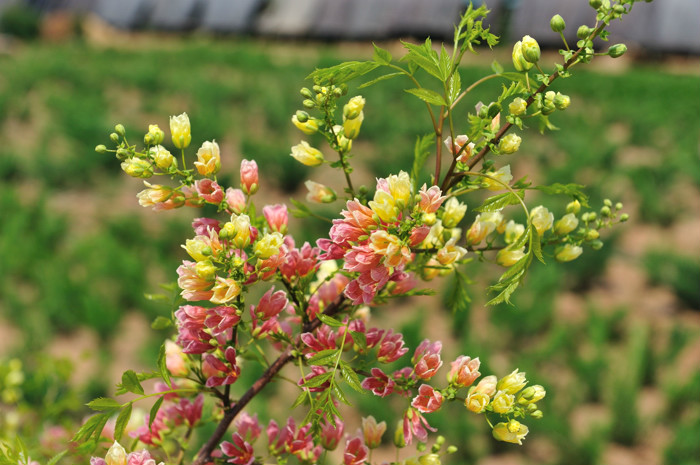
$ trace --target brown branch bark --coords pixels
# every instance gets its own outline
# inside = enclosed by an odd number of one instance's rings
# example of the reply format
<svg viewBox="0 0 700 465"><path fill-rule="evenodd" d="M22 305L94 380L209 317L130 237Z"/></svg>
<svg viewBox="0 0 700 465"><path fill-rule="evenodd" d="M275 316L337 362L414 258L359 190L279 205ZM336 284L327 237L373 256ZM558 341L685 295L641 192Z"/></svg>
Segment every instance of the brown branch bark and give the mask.
<svg viewBox="0 0 700 465"><path fill-rule="evenodd" d="M211 455L221 441L230 425L236 417L245 407L266 385L272 381L282 368L294 358L291 348L288 348L276 359L231 408L226 410L222 419L211 436L198 452L192 465L203 465L211 460ZM330 316L338 313L341 309L345 298L341 296L337 301L329 305L323 313ZM303 325L302 332L311 332L318 328L321 324L320 320L317 318Z"/></svg>

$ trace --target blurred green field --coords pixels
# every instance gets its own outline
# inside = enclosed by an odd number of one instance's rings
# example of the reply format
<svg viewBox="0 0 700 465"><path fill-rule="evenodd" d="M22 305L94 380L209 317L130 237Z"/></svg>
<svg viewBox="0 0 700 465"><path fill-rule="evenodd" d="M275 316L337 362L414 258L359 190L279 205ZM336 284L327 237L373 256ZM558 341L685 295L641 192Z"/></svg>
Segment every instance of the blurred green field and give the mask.
<svg viewBox="0 0 700 465"><path fill-rule="evenodd" d="M44 425L71 424L85 414L81 404L112 389L112 362L134 334L124 333L124 315L144 315L143 322L170 311L167 304L144 297L162 291L157 285L174 281L191 219L202 214L190 210L154 214L139 207L135 197L140 184L120 173L116 159L93 153L118 121L127 127L127 136L139 140L150 122L167 129L168 116L187 111L193 124L193 145L216 138L222 148L224 182L236 180L240 158L257 159L265 188L275 188L270 199L302 198L303 180L321 178L289 157L289 147L301 139L289 118L301 106L298 91L310 70L371 52L371 48L310 44L172 38L120 48L98 48L83 42L22 45L0 59L0 331L0 408L13 413L0 418L0 439L19 433L34 447ZM514 306L484 307L484 285L497 276L496 264L473 263L468 271L477 283L467 290L472 299L459 314L445 311L432 333L423 333L434 301L405 301L379 318L403 327L409 346L428 336L450 341L446 354L480 356L485 370L503 375L508 367L518 367L548 389L544 420L531 424L531 436L522 448L495 443L474 415L435 415L430 421L460 447L458 463L697 465L700 460L700 168L700 79L696 73L673 74L639 61L613 73L575 70L574 77L556 82L555 89L571 95L572 106L552 119L562 130L543 137L531 128L512 164L516 178L528 173L536 182L576 182L588 185L593 207L606 198L623 201L633 219L604 238L607 246L566 265L535 265ZM362 133L354 151L359 177L365 182L409 166L416 136L425 132L429 124L423 107L400 90L407 83L392 80L360 91L368 99ZM79 339L88 328L94 342L76 345L73 361L54 362L57 336ZM137 352L136 362L148 367L166 331L151 338ZM470 105L491 100L501 84L493 81L477 90ZM323 224L294 222L301 237L323 234ZM83 361L97 359L96 367L78 382L71 378L71 367L84 370ZM463 68L462 82L472 81L488 72L486 65ZM355 400L367 413L382 408L370 395ZM23 381L14 384L17 361L22 360ZM552 211L562 212L566 198L547 205ZM447 283L443 300L453 291L454 283Z"/></svg>

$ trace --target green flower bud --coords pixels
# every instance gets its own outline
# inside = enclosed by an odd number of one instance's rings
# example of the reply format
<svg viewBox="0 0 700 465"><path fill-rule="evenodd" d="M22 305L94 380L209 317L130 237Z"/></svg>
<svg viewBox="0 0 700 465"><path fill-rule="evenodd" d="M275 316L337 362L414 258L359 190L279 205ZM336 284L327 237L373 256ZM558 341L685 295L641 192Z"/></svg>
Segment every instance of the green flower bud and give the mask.
<svg viewBox="0 0 700 465"><path fill-rule="evenodd" d="M501 111L501 107L499 103L493 102L488 107L487 115L489 118L493 118L497 116Z"/></svg>
<svg viewBox="0 0 700 465"><path fill-rule="evenodd" d="M589 5L593 8L597 10L602 5L602 1L600 0L589 0Z"/></svg>
<svg viewBox="0 0 700 465"><path fill-rule="evenodd" d="M625 222L629 220L629 215L626 213L625 213L620 216L620 222Z"/></svg>
<svg viewBox="0 0 700 465"><path fill-rule="evenodd" d="M314 96L313 92L309 89L305 87L303 87L300 91L301 96L305 98L306 99L312 99Z"/></svg>
<svg viewBox="0 0 700 465"><path fill-rule="evenodd" d="M419 457L419 464L422 465L441 465L440 455L433 453L425 455Z"/></svg>
<svg viewBox="0 0 700 465"><path fill-rule="evenodd" d="M531 416L531 417L536 419L540 419L543 417L543 413L541 410L537 410L529 415Z"/></svg>
<svg viewBox="0 0 700 465"><path fill-rule="evenodd" d="M115 132L119 135L123 137L125 134L125 129L123 125L121 124L117 124L115 127Z"/></svg>
<svg viewBox="0 0 700 465"><path fill-rule="evenodd" d="M521 48L524 59L528 62L533 64L537 62L540 58L541 54L539 44L535 39L528 35L523 37L522 42Z"/></svg>
<svg viewBox="0 0 700 465"><path fill-rule="evenodd" d="M553 32L560 32L564 30L566 26L565 22L561 15L557 14L551 18L550 22L550 26Z"/></svg>
<svg viewBox="0 0 700 465"><path fill-rule="evenodd" d="M458 448L456 446L452 445L449 445L446 451L448 454L452 454L456 452L457 452Z"/></svg>
<svg viewBox="0 0 700 465"><path fill-rule="evenodd" d="M621 15L626 13L627 11L623 5L617 4L613 7L613 12L616 14Z"/></svg>
<svg viewBox="0 0 700 465"><path fill-rule="evenodd" d="M404 438L403 427L403 422L399 421L396 428L394 436L394 445L398 448L402 448L406 446L405 437Z"/></svg>
<svg viewBox="0 0 700 465"><path fill-rule="evenodd" d="M524 58L522 50L522 42L518 40L514 45L512 53L512 59L514 66L517 71L527 71L534 65Z"/></svg>
<svg viewBox="0 0 700 465"><path fill-rule="evenodd" d="M565 110L570 104L570 97L559 92L557 92L553 102L555 106L558 110Z"/></svg>
<svg viewBox="0 0 700 465"><path fill-rule="evenodd" d="M621 202L617 202L615 205L615 209L617 210L621 210L623 208L623 204Z"/></svg>
<svg viewBox="0 0 700 465"><path fill-rule="evenodd" d="M121 163L121 168L130 176L138 178L150 178L153 174L153 167L150 162L137 158L132 158Z"/></svg>
<svg viewBox="0 0 700 465"><path fill-rule="evenodd" d="M510 154L514 153L518 150L522 140L518 135L514 134L508 134L500 140L498 148L501 154Z"/></svg>
<svg viewBox="0 0 700 465"><path fill-rule="evenodd" d="M608 51L609 56L613 58L617 58L625 54L627 50L627 46L626 45L621 43L622 44L616 44L610 47Z"/></svg>
<svg viewBox="0 0 700 465"><path fill-rule="evenodd" d="M578 28L577 33L577 37L582 40L587 39L590 34L590 29L587 25L582 25Z"/></svg>
<svg viewBox="0 0 700 465"><path fill-rule="evenodd" d="M116 152L116 157L121 161L123 161L129 158L129 152L127 149L123 148L119 148Z"/></svg>
<svg viewBox="0 0 700 465"><path fill-rule="evenodd" d="M611 216L611 211L610 207L606 206L605 206L603 207L602 207L600 212L603 217L607 217Z"/></svg>
<svg viewBox="0 0 700 465"><path fill-rule="evenodd" d="M308 113L304 111L300 110L296 112L297 121L301 123L304 123L308 121L309 117Z"/></svg>
<svg viewBox="0 0 700 465"><path fill-rule="evenodd" d="M119 142L119 135L116 133L111 133L109 137L112 142L117 143Z"/></svg>
<svg viewBox="0 0 700 465"><path fill-rule="evenodd" d="M585 238L588 241L590 241L598 239L600 237L600 233L597 230L593 229L591 230L590 230L586 233Z"/></svg>
<svg viewBox="0 0 700 465"><path fill-rule="evenodd" d="M604 198L603 204L608 207L612 207L612 204L611 200L606 198L605 200Z"/></svg>
<svg viewBox="0 0 700 465"><path fill-rule="evenodd" d="M316 107L316 103L313 100L309 99L305 99L302 103L302 105L306 108L312 109Z"/></svg>
<svg viewBox="0 0 700 465"><path fill-rule="evenodd" d="M103 154L101 153L106 153L107 149L105 145L101 144L95 147L95 151L98 153Z"/></svg>
<svg viewBox="0 0 700 465"><path fill-rule="evenodd" d="M589 244L593 250L600 250L603 246L604 245L602 241L598 240L597 240L590 242L590 244Z"/></svg>

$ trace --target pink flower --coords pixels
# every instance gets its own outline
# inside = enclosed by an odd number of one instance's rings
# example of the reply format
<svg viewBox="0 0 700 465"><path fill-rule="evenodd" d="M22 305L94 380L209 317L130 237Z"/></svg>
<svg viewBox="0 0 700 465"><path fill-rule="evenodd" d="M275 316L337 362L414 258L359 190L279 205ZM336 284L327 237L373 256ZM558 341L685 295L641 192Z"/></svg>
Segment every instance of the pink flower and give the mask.
<svg viewBox="0 0 700 465"><path fill-rule="evenodd" d="M271 230L285 234L287 230L288 220L288 213L286 205L282 204L277 204L275 205L268 205L262 208L263 214Z"/></svg>
<svg viewBox="0 0 700 465"><path fill-rule="evenodd" d="M226 191L225 196L227 204L232 212L236 214L240 214L245 211L246 205L246 200L244 192L242 190L229 187Z"/></svg>
<svg viewBox="0 0 700 465"><path fill-rule="evenodd" d="M328 326L322 325L316 332L316 334L311 332L303 333L301 337L302 342L310 348L311 350L307 352L309 356L327 349L335 349L337 346L336 342L337 336Z"/></svg>
<svg viewBox="0 0 700 465"><path fill-rule="evenodd" d="M418 281L413 273L406 273L402 272L400 273L396 273L392 276L391 280L396 282L396 286L392 289L392 294L396 295L400 294L404 294L412 290L418 285Z"/></svg>
<svg viewBox="0 0 700 465"><path fill-rule="evenodd" d="M393 392L395 384L394 380L386 375L380 368L372 368L371 371L372 376L364 379L361 385L364 390L371 390L376 396L385 397Z"/></svg>
<svg viewBox="0 0 700 465"><path fill-rule="evenodd" d="M372 416L362 418L362 430L365 443L370 449L374 449L380 446L382 437L387 428L386 422L384 421L377 423L375 418Z"/></svg>
<svg viewBox="0 0 700 465"><path fill-rule="evenodd" d="M220 186L219 186L217 182L210 179L202 179L195 182L194 186L199 196L207 202L218 205L220 203L224 200L224 193Z"/></svg>
<svg viewBox="0 0 700 465"><path fill-rule="evenodd" d="M368 460L369 450L360 437L356 437L347 441L343 457L343 465L363 465Z"/></svg>
<svg viewBox="0 0 700 465"><path fill-rule="evenodd" d="M411 233L409 237L409 242L411 247L415 247L422 243L428 235L431 229L430 226L425 225L421 226L418 226L412 229Z"/></svg>
<svg viewBox="0 0 700 465"><path fill-rule="evenodd" d="M197 218L193 221L192 226L196 235L209 236L209 230L213 230L217 235L221 229L219 221L215 219L205 218Z"/></svg>
<svg viewBox="0 0 700 465"><path fill-rule="evenodd" d="M319 376L323 375L327 372L325 368L321 366L311 366L311 373L301 378L298 382L299 386L309 390L311 392L320 392L324 391L330 387L330 382L326 381L319 385L314 387L305 387L305 385L315 378Z"/></svg>
<svg viewBox="0 0 700 465"><path fill-rule="evenodd" d="M405 442L407 445L411 444L414 436L421 442L426 442L427 438L427 429L435 433L436 429L431 427L419 411L412 407L404 412L403 423L403 430Z"/></svg>
<svg viewBox="0 0 700 465"><path fill-rule="evenodd" d="M241 187L244 192L249 195L253 195L257 191L259 186L258 171L258 167L255 161L250 161L243 159L241 163L240 173Z"/></svg>
<svg viewBox="0 0 700 465"><path fill-rule="evenodd" d="M285 255L285 262L280 266L279 270L284 277L289 281L295 278L301 278L306 276L319 268L319 261L318 257L319 253L319 248L313 248L306 241L300 249L294 247L293 242Z"/></svg>
<svg viewBox="0 0 700 465"><path fill-rule="evenodd" d="M180 346L168 338L165 342L165 348L166 366L169 372L174 376L179 377L187 376L188 370L186 363L186 359Z"/></svg>
<svg viewBox="0 0 700 465"><path fill-rule="evenodd" d="M212 368L221 373L217 376L211 376L207 379L206 386L209 387L232 384L237 380L240 374L240 369L236 363L236 352L234 348L229 346L225 351L224 356L228 364L224 363L217 357L211 354L207 354L204 361L207 364Z"/></svg>
<svg viewBox="0 0 700 465"><path fill-rule="evenodd" d="M221 444L221 449L225 455L232 458L227 461L236 465L249 465L253 463L255 458L252 445L247 442L237 433L232 434L233 443L225 441Z"/></svg>
<svg viewBox="0 0 700 465"><path fill-rule="evenodd" d="M132 452L127 455L127 465L156 465L155 461L147 450L138 451Z"/></svg>
<svg viewBox="0 0 700 465"><path fill-rule="evenodd" d="M271 287L262 297L256 307L250 307L257 317L263 321L267 321L271 318L276 317L288 304L288 300L284 291L280 290L273 293L275 287Z"/></svg>
<svg viewBox="0 0 700 465"><path fill-rule="evenodd" d="M146 416L145 421L145 425L130 433L129 432L129 437L136 438L143 443L152 446L162 444L162 437L161 432L167 428L165 423L167 418L165 409L161 409L157 413L153 422L150 422L150 418Z"/></svg>
<svg viewBox="0 0 700 465"><path fill-rule="evenodd" d="M205 324L211 331L214 336L225 334L240 322L241 317L236 307L223 305L208 309Z"/></svg>
<svg viewBox="0 0 700 465"><path fill-rule="evenodd" d="M401 333L395 333L391 330L388 330L381 342L377 356L377 361L384 363L390 363L396 360L405 354L408 350L404 343L403 338Z"/></svg>
<svg viewBox="0 0 700 465"><path fill-rule="evenodd" d="M468 356L460 355L456 360L451 363L451 369L447 376L448 381L453 384L463 387L468 387L480 376L480 372L478 370L480 366L480 362L479 358L472 359Z"/></svg>
<svg viewBox="0 0 700 465"><path fill-rule="evenodd" d="M435 213L439 208L445 199L446 197L441 195L442 193L438 186L431 186L430 188L426 188L426 184L424 184L419 191L421 198L419 205L420 210L424 213Z"/></svg>
<svg viewBox="0 0 700 465"><path fill-rule="evenodd" d="M440 357L441 346L441 342L430 343L429 339L425 339L416 350L412 359L416 376L421 379L426 380L432 378L443 364Z"/></svg>
<svg viewBox="0 0 700 465"><path fill-rule="evenodd" d="M331 451L336 449L344 432L344 423L336 416L334 420L335 425L326 419L321 424L320 443L324 449Z"/></svg>
<svg viewBox="0 0 700 465"><path fill-rule="evenodd" d="M196 397L194 403L187 399L181 399L178 405L174 407L173 413L182 418L189 427L194 426L201 418L204 399L203 395L201 394Z"/></svg>
<svg viewBox="0 0 700 465"><path fill-rule="evenodd" d="M204 331L204 325L208 310L203 307L186 305L179 308L175 313L178 329L178 333L177 344L182 347L184 353L195 354L201 354L215 349L210 343L211 336Z"/></svg>
<svg viewBox="0 0 700 465"><path fill-rule="evenodd" d="M422 384L419 388L418 394L412 401L411 406L423 413L431 413L437 411L440 407L444 399L442 395L439 391L435 391L434 388L426 384Z"/></svg>
<svg viewBox="0 0 700 465"><path fill-rule="evenodd" d="M190 301L196 301L209 300L213 295L212 286L213 288L213 282L202 279L196 272L195 267L196 263L189 261L183 261L183 264L177 269L178 277L178 286L182 289L181 294L184 299Z"/></svg>
<svg viewBox="0 0 700 465"><path fill-rule="evenodd" d="M248 441L254 442L260 435L262 431L257 417L257 413L251 416L247 412L243 411L236 419L234 423L234 428L236 428L239 435Z"/></svg>

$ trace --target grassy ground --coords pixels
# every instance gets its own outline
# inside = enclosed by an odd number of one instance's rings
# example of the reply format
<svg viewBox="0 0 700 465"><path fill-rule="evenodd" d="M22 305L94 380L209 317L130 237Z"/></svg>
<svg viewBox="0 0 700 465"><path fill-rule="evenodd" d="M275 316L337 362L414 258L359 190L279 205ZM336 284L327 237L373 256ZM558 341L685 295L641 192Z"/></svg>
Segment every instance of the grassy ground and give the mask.
<svg viewBox="0 0 700 465"><path fill-rule="evenodd" d="M93 153L95 144L104 143L115 122L121 122L136 140L149 122L166 128L168 115L189 112L196 141L216 139L222 147L224 170L233 181L241 157L257 159L265 187L275 188L269 198L278 201L295 194L304 178L321 179L288 156L290 146L299 142L299 134L288 121L301 102L297 92L310 70L356 54L355 48L197 39L182 41L168 39L157 45L149 42L128 47L98 48L82 42L23 46L0 60L0 313L5 329L0 355L0 374L8 371L10 355L23 359L26 379L21 414L32 419L44 405L43 419L59 424L69 411L76 417L86 397L103 393L116 379L108 368L130 346L123 331L127 312L145 315L147 321L168 308L143 296L158 291L158 283L173 281L192 211L156 215L140 210L133 196L140 185L119 174L116 160ZM444 414L433 422L461 447L461 463L625 464L630 463L689 465L700 459L700 361L699 224L700 193L699 122L700 88L697 75L672 74L640 62L618 73L581 72L557 84L557 89L572 96L572 107L553 119L563 130L546 138L529 129L512 167L517 177L527 173L538 182L577 182L589 185L594 206L606 197L623 201L634 219L607 239L606 248L567 265L536 266L512 307L484 308L480 286L496 275L474 266L473 302L460 314L443 313L431 336L451 341L448 354L466 353L480 356L486 369L502 374L509 366L518 366L549 391L544 420L532 426L532 438L522 450L492 442L484 433L487 428L465 415ZM428 126L422 107L401 94L402 83L392 81L361 91L367 99L363 132L355 151L357 163L366 166L357 173L364 182L407 166L415 137ZM428 308L440 307L440 302L415 301L415 311L388 311L387 321L403 328L411 344L424 338ZM71 381L69 365L56 376L49 358L57 353L56 333L74 338L73 363L93 367L92 375ZM472 100L488 102L499 84L483 86ZM464 68L463 83L485 74L486 66ZM357 402L369 412L380 407L368 395ZM319 224L296 224L297 230L321 231ZM0 420L0 427L10 430L9 420ZM143 349L152 354L156 339Z"/></svg>

